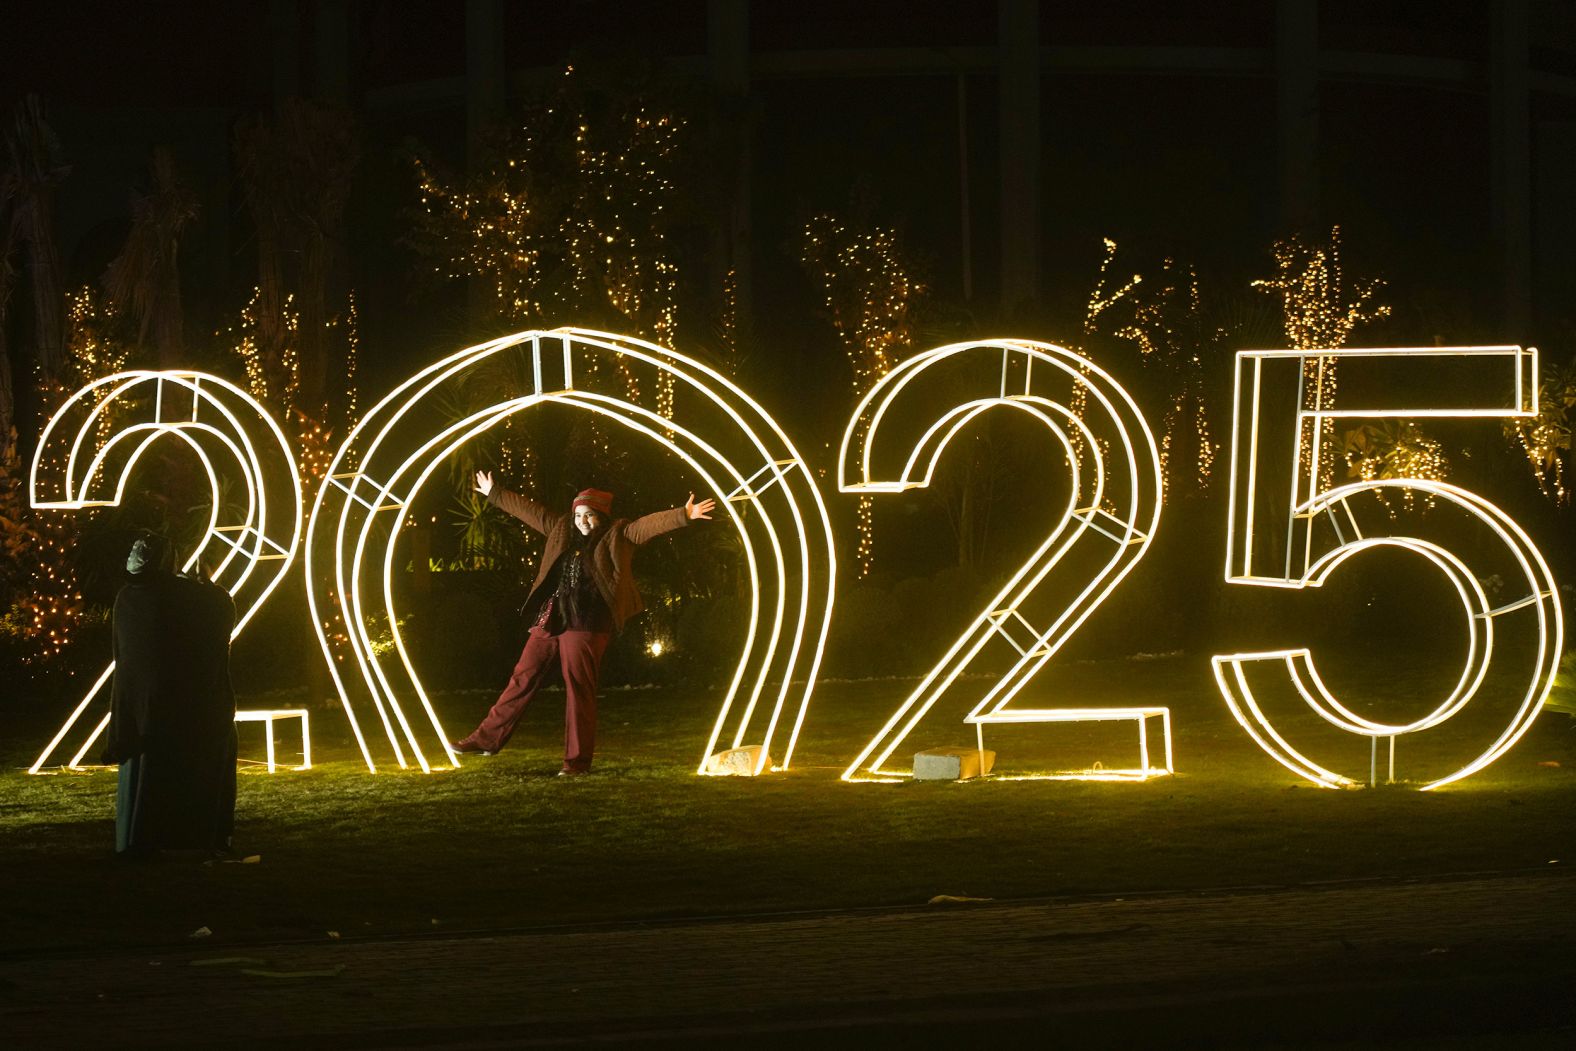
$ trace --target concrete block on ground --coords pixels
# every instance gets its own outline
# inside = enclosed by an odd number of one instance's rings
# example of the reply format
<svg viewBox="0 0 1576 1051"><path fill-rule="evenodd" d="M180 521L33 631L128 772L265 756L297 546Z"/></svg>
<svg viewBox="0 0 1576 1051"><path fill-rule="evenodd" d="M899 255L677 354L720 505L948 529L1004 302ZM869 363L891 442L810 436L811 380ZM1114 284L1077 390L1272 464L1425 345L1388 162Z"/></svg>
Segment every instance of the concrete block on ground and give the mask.
<svg viewBox="0 0 1576 1051"><path fill-rule="evenodd" d="M706 774L722 776L753 776L758 768L762 772L771 771L772 761L769 755L763 755L763 746L754 745L725 750L714 754L708 758L706 765Z"/></svg>
<svg viewBox="0 0 1576 1051"><path fill-rule="evenodd" d="M990 750L981 751L972 747L928 749L915 754L913 762L913 778L927 780L957 780L973 778L989 773L994 765L995 753ZM980 764L983 754L983 770Z"/></svg>

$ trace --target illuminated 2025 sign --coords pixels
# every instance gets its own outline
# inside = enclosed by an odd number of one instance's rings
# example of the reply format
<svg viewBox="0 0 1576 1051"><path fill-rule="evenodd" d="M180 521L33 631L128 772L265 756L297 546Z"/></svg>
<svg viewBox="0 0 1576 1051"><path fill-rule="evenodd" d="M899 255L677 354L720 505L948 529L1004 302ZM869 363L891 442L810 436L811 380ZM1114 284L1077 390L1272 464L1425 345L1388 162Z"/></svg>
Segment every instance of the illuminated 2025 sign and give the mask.
<svg viewBox="0 0 1576 1051"><path fill-rule="evenodd" d="M788 766L813 692L830 622L837 566L828 514L808 467L771 416L731 381L698 362L650 343L600 332L561 329L521 333L467 349L420 370L371 408L338 451L305 525L308 597L321 646L367 768L378 765L364 726L379 726L396 765L459 764L401 638L393 584L395 539L422 484L459 447L515 413L552 402L592 413L657 441L702 477L739 533L751 587L745 639L699 765L720 748L760 742L754 773L762 773L773 740L784 740L778 770ZM1282 764L1321 785L1355 784L1302 754L1271 722L1251 688L1254 677L1276 669L1329 724L1375 742L1408 734L1432 729L1461 710L1492 676L1525 684L1504 732L1463 768L1424 787L1464 778L1494 760L1526 732L1551 687L1563 640L1558 592L1540 553L1514 521L1482 498L1458 487L1416 479L1388 479L1321 489L1317 467L1332 419L1389 416L1523 415L1536 412L1536 351L1498 347L1413 350L1244 352L1238 358L1227 582L1286 588L1316 587L1359 550L1390 545L1425 557L1454 584L1467 618L1470 653L1458 685L1432 713L1406 724L1386 724L1353 713L1324 687L1305 648L1214 657L1221 693L1246 732ZM991 645L1005 649L1012 663L965 715L983 753L985 725L1131 718L1139 730L1139 763L1105 776L1139 779L1171 772L1170 719L1166 708L1015 707L1011 702L1142 558L1160 523L1160 468L1154 437L1133 400L1107 372L1070 350L1026 340L992 340L939 347L902 362L859 402L841 444L838 481L845 492L885 492L927 486L949 441L983 412L1000 408L1028 414L1054 439L1070 484L1057 524L843 773L846 780L878 780L900 775L883 764ZM210 523L187 565L202 560L237 598L239 633L289 568L302 539L302 492L287 441L253 398L215 376L175 371L119 373L76 392L44 428L29 480L34 506L66 508L118 503L135 462L152 443L170 434L196 450L214 490ZM1445 408L1321 406L1307 363L1324 358L1425 363L1443 356L1508 367L1508 397ZM1492 557L1475 544L1471 559L1400 526L1383 496L1400 488L1422 492L1488 532ZM459 421L443 414L459 386L502 363L529 379ZM104 724L84 733L77 725L113 669L105 670L31 769L60 756L77 766ZM1503 619L1531 628L1534 656L1513 667L1493 663L1496 623ZM1262 502L1275 484L1286 485L1280 553L1266 556ZM1524 594L1492 608L1479 580L1493 573L1525 583ZM244 511L221 521L221 485L240 481ZM1277 430L1265 407L1276 384L1287 388L1291 409ZM1164 761L1150 757L1148 719L1160 719ZM1292 439L1277 460L1265 453L1270 431ZM660 413L637 403L641 386L659 392ZM388 624L392 646L375 646L369 624ZM336 611L345 631L330 631Z"/></svg>

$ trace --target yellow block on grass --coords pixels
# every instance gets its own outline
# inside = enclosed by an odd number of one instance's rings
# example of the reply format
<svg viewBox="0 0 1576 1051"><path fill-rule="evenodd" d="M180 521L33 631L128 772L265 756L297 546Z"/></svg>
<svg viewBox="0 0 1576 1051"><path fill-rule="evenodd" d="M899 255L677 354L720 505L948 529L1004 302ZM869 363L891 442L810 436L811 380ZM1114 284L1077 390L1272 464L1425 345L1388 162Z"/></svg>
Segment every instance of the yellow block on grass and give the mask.
<svg viewBox="0 0 1576 1051"><path fill-rule="evenodd" d="M753 745L721 751L709 757L706 764L706 773L710 775L723 776L754 776L757 771L765 772L771 769L772 763L769 755L763 755L763 746Z"/></svg>
<svg viewBox="0 0 1576 1051"><path fill-rule="evenodd" d="M994 764L995 751L966 747L929 749L915 754L913 764L913 778L918 779L957 780L973 778L989 773Z"/></svg>

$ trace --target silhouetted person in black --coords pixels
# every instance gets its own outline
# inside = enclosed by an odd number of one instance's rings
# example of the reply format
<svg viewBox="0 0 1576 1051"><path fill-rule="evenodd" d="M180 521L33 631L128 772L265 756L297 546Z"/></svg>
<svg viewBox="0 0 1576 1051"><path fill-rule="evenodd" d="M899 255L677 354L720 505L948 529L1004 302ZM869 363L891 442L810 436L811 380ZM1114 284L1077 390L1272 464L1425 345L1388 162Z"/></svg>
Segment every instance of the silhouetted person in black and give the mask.
<svg viewBox="0 0 1576 1051"><path fill-rule="evenodd" d="M164 849L228 850L233 829L236 782L235 706L228 665L230 637L236 614L228 592L206 580L175 575L170 541L154 534L137 539L127 560L128 583L118 593L113 609L114 670L111 717L102 761L120 764L116 814L116 851L123 857L145 856Z"/></svg>

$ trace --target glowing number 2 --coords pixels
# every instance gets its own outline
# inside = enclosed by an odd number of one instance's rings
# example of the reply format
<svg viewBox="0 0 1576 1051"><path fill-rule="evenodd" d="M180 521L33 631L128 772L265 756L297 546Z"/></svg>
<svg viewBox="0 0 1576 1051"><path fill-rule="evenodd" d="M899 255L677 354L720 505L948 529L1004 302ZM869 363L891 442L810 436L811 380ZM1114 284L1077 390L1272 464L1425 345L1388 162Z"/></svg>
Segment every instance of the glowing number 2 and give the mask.
<svg viewBox="0 0 1576 1051"><path fill-rule="evenodd" d="M134 371L107 376L77 391L48 421L35 452L29 476L29 494L33 507L67 509L119 504L136 462L156 442L169 435L184 441L196 454L208 478L213 498L206 530L182 568L212 561L211 578L233 594L238 611L234 633L238 635L289 570L301 537L303 496L289 444L266 410L247 393L218 377L191 371ZM107 665L29 770L35 773L57 753L71 752L66 765L76 767L108 724L108 713L85 736L77 723L108 681L115 665ZM241 483L246 497L238 509L224 505L221 481Z"/></svg>
<svg viewBox="0 0 1576 1051"><path fill-rule="evenodd" d="M1071 475L1070 493L1055 528L981 612L841 776L845 779L899 776L883 765L919 722L993 640L1007 647L1013 664L966 716L983 740L983 727L989 724L1133 719L1140 731L1140 763L1136 769L1108 773L1138 779L1171 771L1169 714L1164 708L1013 708L1007 706L1144 555L1154 535L1161 509L1161 475L1156 441L1134 402L1113 378L1085 358L1057 346L1022 339L953 344L909 358L884 377L859 403L845 433L840 451L839 486L844 492L892 492L930 485L939 458L952 438L976 416L998 406L1025 412L1045 425L1062 446ZM1094 563L1086 585L1058 609L1040 613L1049 623L1037 628L1025 615L1042 586L1064 560ZM1164 767L1149 762L1146 726L1148 718L1159 717L1166 734ZM917 414L893 412L895 404L936 405L947 407L921 431L909 421Z"/></svg>
<svg viewBox="0 0 1576 1051"><path fill-rule="evenodd" d="M1322 351L1244 351L1237 358L1226 580L1231 584L1296 589L1321 586L1346 559L1373 547L1399 548L1425 558L1443 572L1462 602L1467 630L1467 657L1455 687L1431 712L1405 723L1384 723L1353 712L1326 688L1306 647L1214 656L1217 683L1232 713L1257 744L1292 771L1323 787L1352 786L1355 780L1324 767L1298 750L1271 722L1253 685L1287 681L1316 714L1341 731L1370 739L1370 781L1378 780L1378 740L1388 738L1390 775L1394 777L1395 737L1431 730L1461 711L1488 681L1511 684L1519 699L1504 731L1478 755L1453 772L1421 786L1428 790L1467 777L1503 754L1529 728L1551 686L1562 649L1563 627L1558 591L1542 554L1513 519L1473 492L1445 483L1403 478L1321 487L1319 464L1329 422L1338 419L1414 416L1496 417L1536 415L1538 352L1513 346ZM1354 401L1334 410L1318 404L1318 386L1307 379L1325 360L1339 357L1346 387L1352 387L1351 373L1399 365L1419 379L1449 367L1479 371L1474 383L1453 386L1474 391L1474 403L1416 410L1382 400L1366 407ZM1484 542L1468 544L1469 557L1415 534L1417 524L1398 523L1384 497L1400 497L1405 489L1436 502L1427 524L1437 531L1448 517L1480 533ZM1533 644L1523 657L1493 658L1501 622L1530 633ZM1290 464L1288 492L1261 498L1257 482L1276 467ZM1513 597L1493 608L1481 582L1498 575ZM1281 538L1265 519L1285 529ZM1394 383L1368 385L1389 390Z"/></svg>
<svg viewBox="0 0 1576 1051"><path fill-rule="evenodd" d="M646 435L683 460L720 499L719 510L739 531L751 586L744 644L706 747L706 758L716 750L731 716L736 717L732 749L753 738L761 743L748 773L762 773L774 736L787 727L787 740L776 765L788 766L816 678L830 620L835 566L829 519L810 472L775 421L732 382L699 362L650 343L611 334L568 328L516 334L455 353L411 377L368 411L339 451L313 510L308 537L308 591L315 627L368 769L376 767L356 711L374 710L398 765L431 769L432 758L459 765L401 637L393 587L394 544L408 507L428 477L458 448L512 414L546 402L573 406ZM520 387L457 422L444 414L454 392L484 366L513 365L526 378ZM667 415L644 408L629 397L631 383L673 392ZM377 619L387 624L393 645L381 655L367 626ZM424 717L411 718L399 701L414 695ZM329 613L338 605L344 633L331 632ZM792 698L799 700L790 726L785 719ZM365 580L369 565L379 567L374 585Z"/></svg>

